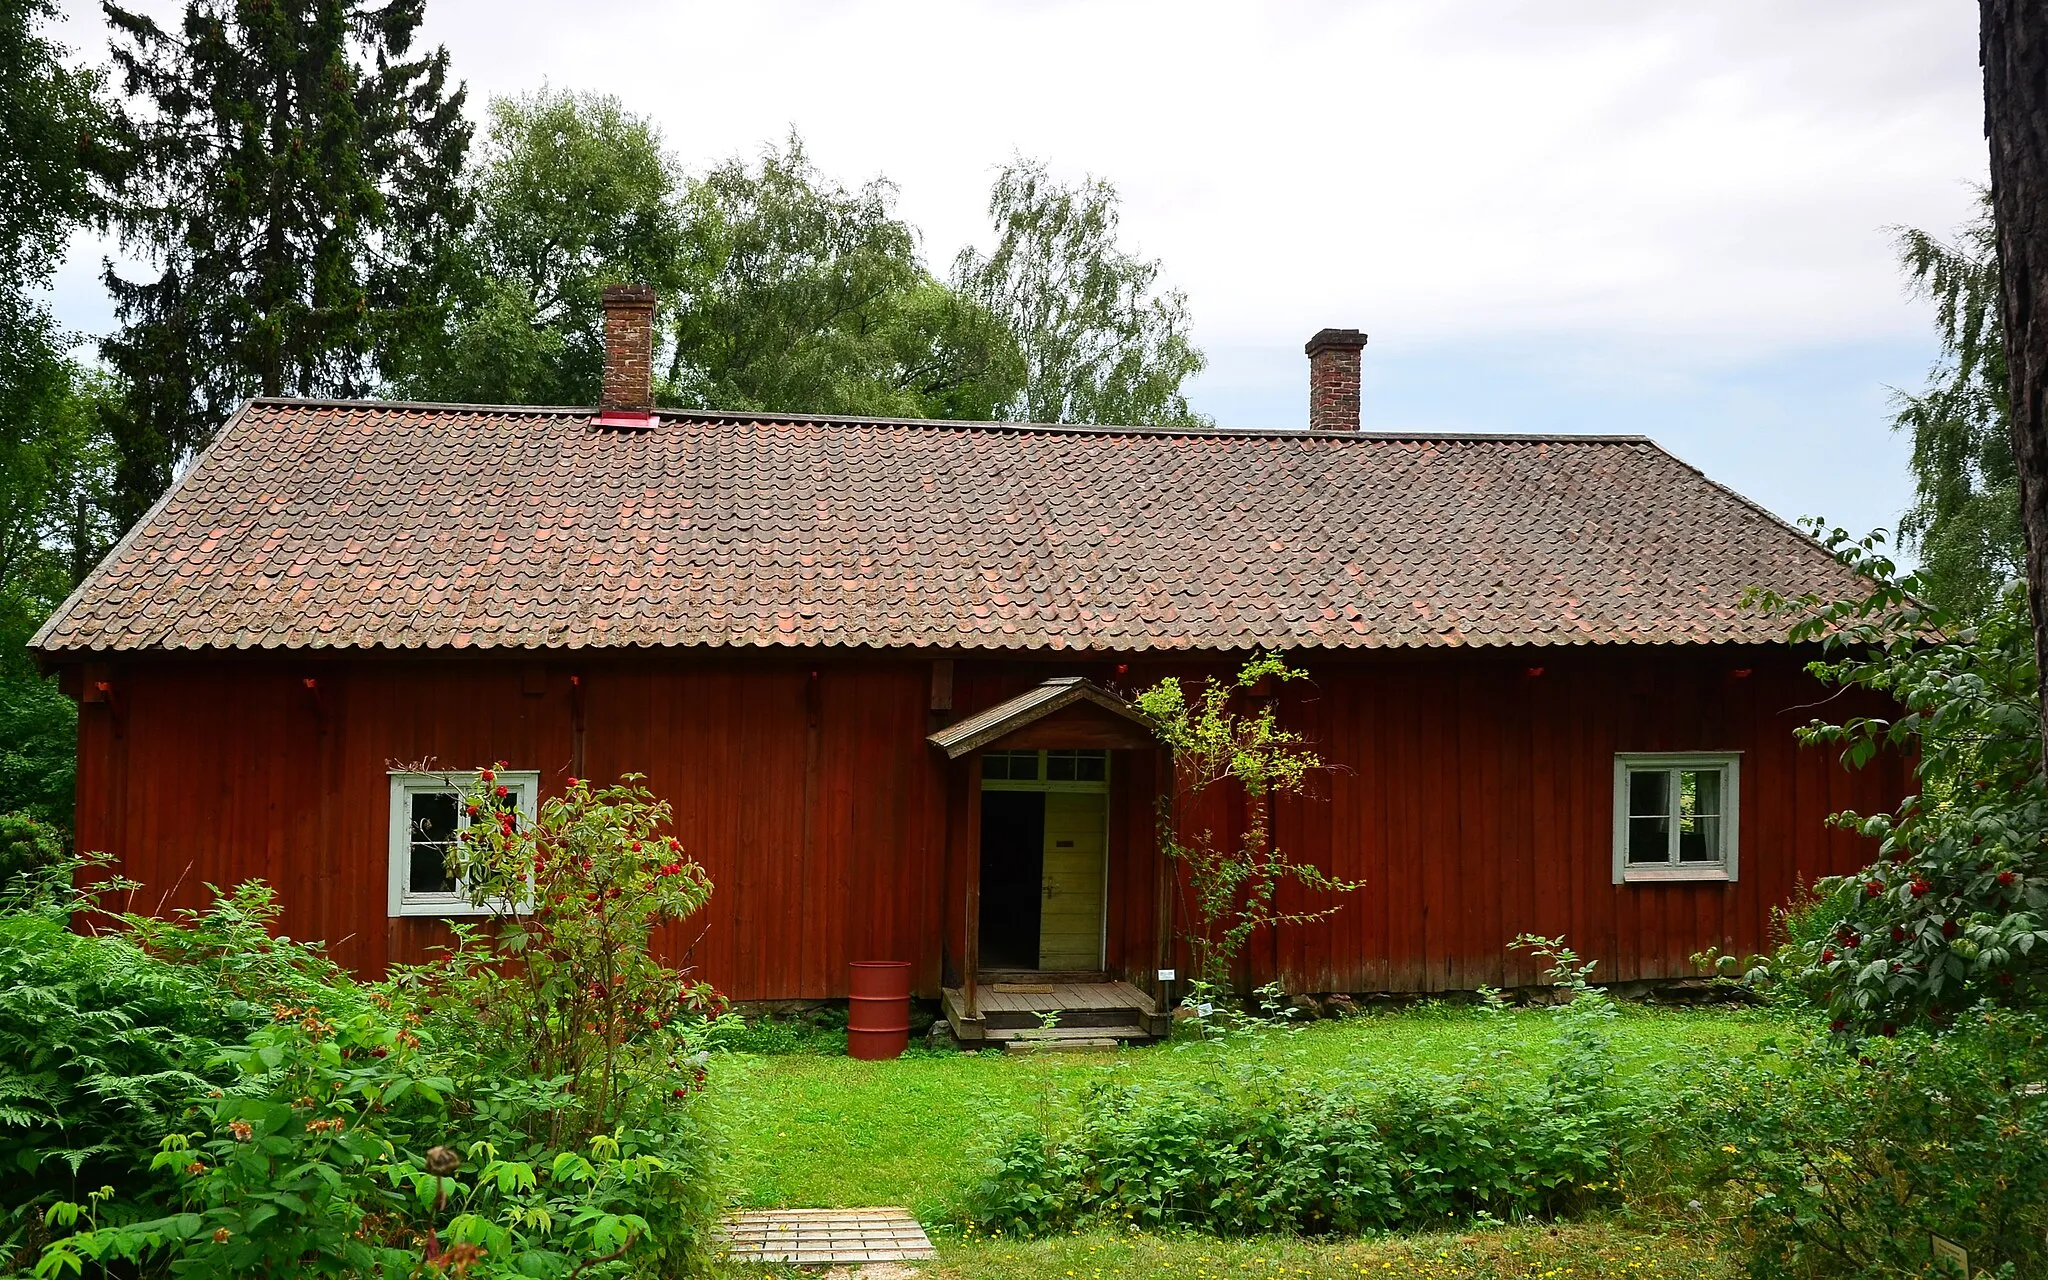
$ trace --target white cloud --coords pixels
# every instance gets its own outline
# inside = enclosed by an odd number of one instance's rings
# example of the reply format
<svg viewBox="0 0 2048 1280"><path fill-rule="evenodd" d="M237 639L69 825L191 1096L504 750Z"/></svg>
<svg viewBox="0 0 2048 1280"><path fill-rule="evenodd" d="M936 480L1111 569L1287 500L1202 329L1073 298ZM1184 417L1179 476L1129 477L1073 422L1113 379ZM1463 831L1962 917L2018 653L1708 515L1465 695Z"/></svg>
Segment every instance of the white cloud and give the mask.
<svg viewBox="0 0 2048 1280"><path fill-rule="evenodd" d="M706 161L800 128L821 164L847 181L887 173L937 263L984 230L981 205L992 169L1015 150L1114 179L1125 193L1127 233L1190 293L1206 341L1296 339L1326 322L1427 336L1610 330L1744 348L1894 334L1923 322L1901 299L1885 226L1955 223L1983 166L1972 10L1929 3L1717 3L1061 4L512 5L435 0L429 23L480 97L538 84L609 89L659 121L685 160Z"/></svg>
<svg viewBox="0 0 2048 1280"><path fill-rule="evenodd" d="M1983 163L1972 7L1915 0L1716 0L1711 5L1607 0L1433 0L1429 3L665 3L432 0L426 36L449 47L476 100L541 84L610 91L658 121L682 158L698 165L800 129L825 169L851 183L880 172L894 179L936 265L985 232L982 205L991 172L1015 150L1115 180L1125 194L1126 232L1191 294L1204 340L1221 343L1293 338L1329 322L1425 336L1601 330L1676 337L1754 352L1776 344L1898 334L1924 323L1902 300L1885 227L1902 222L1945 227L1961 219ZM97 6L78 5L67 27L76 44L97 46Z"/></svg>
<svg viewBox="0 0 2048 1280"><path fill-rule="evenodd" d="M993 170L1015 152L1113 179L1124 193L1125 234L1191 296L1198 340L1224 357L1208 380L1232 420L1279 425L1300 419L1300 341L1323 324L1358 325L1374 334L1373 359L1462 368L1517 389L1490 402L1485 425L1510 427L1519 402L1532 423L1657 432L1661 397L1732 407L1769 397L1767 371L1798 367L1788 353L1822 350L1835 382L1786 388L1806 427L1799 440L1700 426L1687 454L1717 474L1754 476L1780 511L1814 507L1800 477L1816 455L1842 458L1880 520L1904 501L1898 442L1884 435L1878 382L1915 383L1924 368L1928 315L1902 293L1887 226L1951 227L1964 218L1984 166L1973 5L1916 0L1402 0L1396 3L1224 3L1212 0L879 3L429 0L427 39L447 44L474 100L550 84L611 92L659 121L678 156L698 167L800 129L824 170L849 183L887 174L936 267L986 231L983 204ZM72 269L59 285L60 305L86 328L105 322L90 271ZM68 34L91 52L102 43L96 5L74 0ZM1556 358L1552 381L1531 380L1529 351ZM1587 396L1598 384L1633 388L1628 398Z"/></svg>

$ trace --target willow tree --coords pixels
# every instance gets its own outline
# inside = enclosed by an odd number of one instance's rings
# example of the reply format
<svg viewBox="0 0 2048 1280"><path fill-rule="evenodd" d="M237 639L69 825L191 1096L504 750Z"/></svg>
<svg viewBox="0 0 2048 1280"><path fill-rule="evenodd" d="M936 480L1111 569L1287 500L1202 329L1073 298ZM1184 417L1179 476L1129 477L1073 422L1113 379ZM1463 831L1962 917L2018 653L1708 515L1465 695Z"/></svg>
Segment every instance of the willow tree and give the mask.
<svg viewBox="0 0 2048 1280"><path fill-rule="evenodd" d="M1018 395L1002 408L1004 417L1051 423L1087 422L1135 425L1209 425L1188 403L1186 384L1207 362L1190 337L1190 314L1184 293L1161 285L1162 265L1125 249L1119 237L1119 198L1113 184L1091 177L1074 186L1055 181L1041 162L1020 159L1003 170L992 188L988 208L997 238L987 255L968 248L955 259L954 287L1002 320L1022 349L1026 373Z"/></svg>
<svg viewBox="0 0 2048 1280"><path fill-rule="evenodd" d="M1941 353L1920 393L1897 393L1894 426L1911 437L1915 499L1899 521L1902 540L1919 555L1921 589L1930 602L1959 617L1981 617L2023 570L2024 544L2019 515L2018 479L2013 455L2000 303L1996 233L1987 191L1976 216L1947 241L1915 228L1898 232L1899 255L1915 293L1933 303Z"/></svg>

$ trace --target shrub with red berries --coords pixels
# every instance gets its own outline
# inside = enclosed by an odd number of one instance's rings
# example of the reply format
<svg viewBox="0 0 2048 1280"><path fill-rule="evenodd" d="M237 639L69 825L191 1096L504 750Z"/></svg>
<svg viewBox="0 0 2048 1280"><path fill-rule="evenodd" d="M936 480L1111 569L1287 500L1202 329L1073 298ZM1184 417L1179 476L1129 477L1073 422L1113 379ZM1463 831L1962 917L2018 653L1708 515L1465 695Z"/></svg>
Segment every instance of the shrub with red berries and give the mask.
<svg viewBox="0 0 2048 1280"><path fill-rule="evenodd" d="M1832 821L1877 841L1876 858L1862 873L1817 884L1823 920L1780 954L1774 969L1828 1013L1832 1028L1845 1035L1889 1034L1908 1024L1941 1028L1980 1002L2027 1006L2048 999L2048 795L2042 777L2032 636L2024 594L2011 591L1986 618L1969 625L1920 603L1869 539L1854 543L1837 530L1827 540L1840 559L1879 584L1867 598L1846 600L1760 598L1764 606L1798 614L1789 639L1822 646L1824 657L1808 669L1829 683L1878 691L1897 703L1896 717L1861 716L1836 724L1817 721L1800 731L1801 741L1836 745L1850 766L1865 765L1883 749L1914 755L1918 789L1891 814L1837 814Z"/></svg>
<svg viewBox="0 0 2048 1280"><path fill-rule="evenodd" d="M508 1051L524 1057L534 1077L563 1080L586 1134L555 1134L559 1140L609 1131L623 1112L651 1098L684 1097L703 1087L702 1060L692 1037L723 1006L714 990L664 961L664 950L681 939L664 936L706 905L712 881L667 830L672 811L629 774L610 788L571 778L561 794L543 799L533 822L523 822L495 774L484 768L464 803L473 820L459 835L454 856L474 902L493 911L490 928L470 935L451 967L477 1022Z"/></svg>

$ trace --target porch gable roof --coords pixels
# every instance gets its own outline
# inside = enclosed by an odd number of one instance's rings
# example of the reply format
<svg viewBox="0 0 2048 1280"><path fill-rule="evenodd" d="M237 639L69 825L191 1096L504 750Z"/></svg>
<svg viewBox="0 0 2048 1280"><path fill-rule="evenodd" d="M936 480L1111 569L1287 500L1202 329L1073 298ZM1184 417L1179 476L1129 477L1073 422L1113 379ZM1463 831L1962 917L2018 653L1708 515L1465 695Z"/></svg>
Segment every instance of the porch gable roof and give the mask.
<svg viewBox="0 0 2048 1280"><path fill-rule="evenodd" d="M1077 704L1090 704L1140 727L1148 737L1152 732L1150 723L1128 702L1081 677L1058 677L930 735L927 740L953 760Z"/></svg>

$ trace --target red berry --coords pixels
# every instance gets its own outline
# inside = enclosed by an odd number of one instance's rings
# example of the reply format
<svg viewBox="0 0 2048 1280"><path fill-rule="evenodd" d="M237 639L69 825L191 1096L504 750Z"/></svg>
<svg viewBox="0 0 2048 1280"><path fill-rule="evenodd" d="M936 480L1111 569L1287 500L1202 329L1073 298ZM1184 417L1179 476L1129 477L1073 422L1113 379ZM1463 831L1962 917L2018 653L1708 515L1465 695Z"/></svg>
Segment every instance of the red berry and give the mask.
<svg viewBox="0 0 2048 1280"><path fill-rule="evenodd" d="M1836 951L1831 947L1825 947L1821 953L1821 961L1823 964L1832 963L1836 958Z"/></svg>
<svg viewBox="0 0 2048 1280"><path fill-rule="evenodd" d="M1915 898L1922 897L1931 891L1931 884L1923 878L1915 877L1910 886L1910 891Z"/></svg>
<svg viewBox="0 0 2048 1280"><path fill-rule="evenodd" d="M674 1098L681 1099L687 1097L687 1090L681 1087L677 1087L673 1089L672 1095Z"/></svg>
<svg viewBox="0 0 2048 1280"><path fill-rule="evenodd" d="M1891 935L1892 939L1895 943L1904 942L1907 937L1906 931L1900 926L1895 925L1891 927Z"/></svg>
<svg viewBox="0 0 2048 1280"><path fill-rule="evenodd" d="M1847 1019L1838 1017L1830 1021L1829 1027L1832 1032L1840 1033L1845 1030L1847 1026Z"/></svg>
<svg viewBox="0 0 2048 1280"><path fill-rule="evenodd" d="M2017 878L2016 874L2012 870L2001 871L1997 878L1999 884L2003 887L2010 887L2016 882Z"/></svg>
<svg viewBox="0 0 2048 1280"><path fill-rule="evenodd" d="M1952 939L1957 935L1958 931L1957 923L1952 919L1942 921L1942 932L1944 937Z"/></svg>
<svg viewBox="0 0 2048 1280"><path fill-rule="evenodd" d="M1880 896L1884 891L1884 886L1881 881L1874 879L1867 882L1865 888L1866 895L1870 897Z"/></svg>

